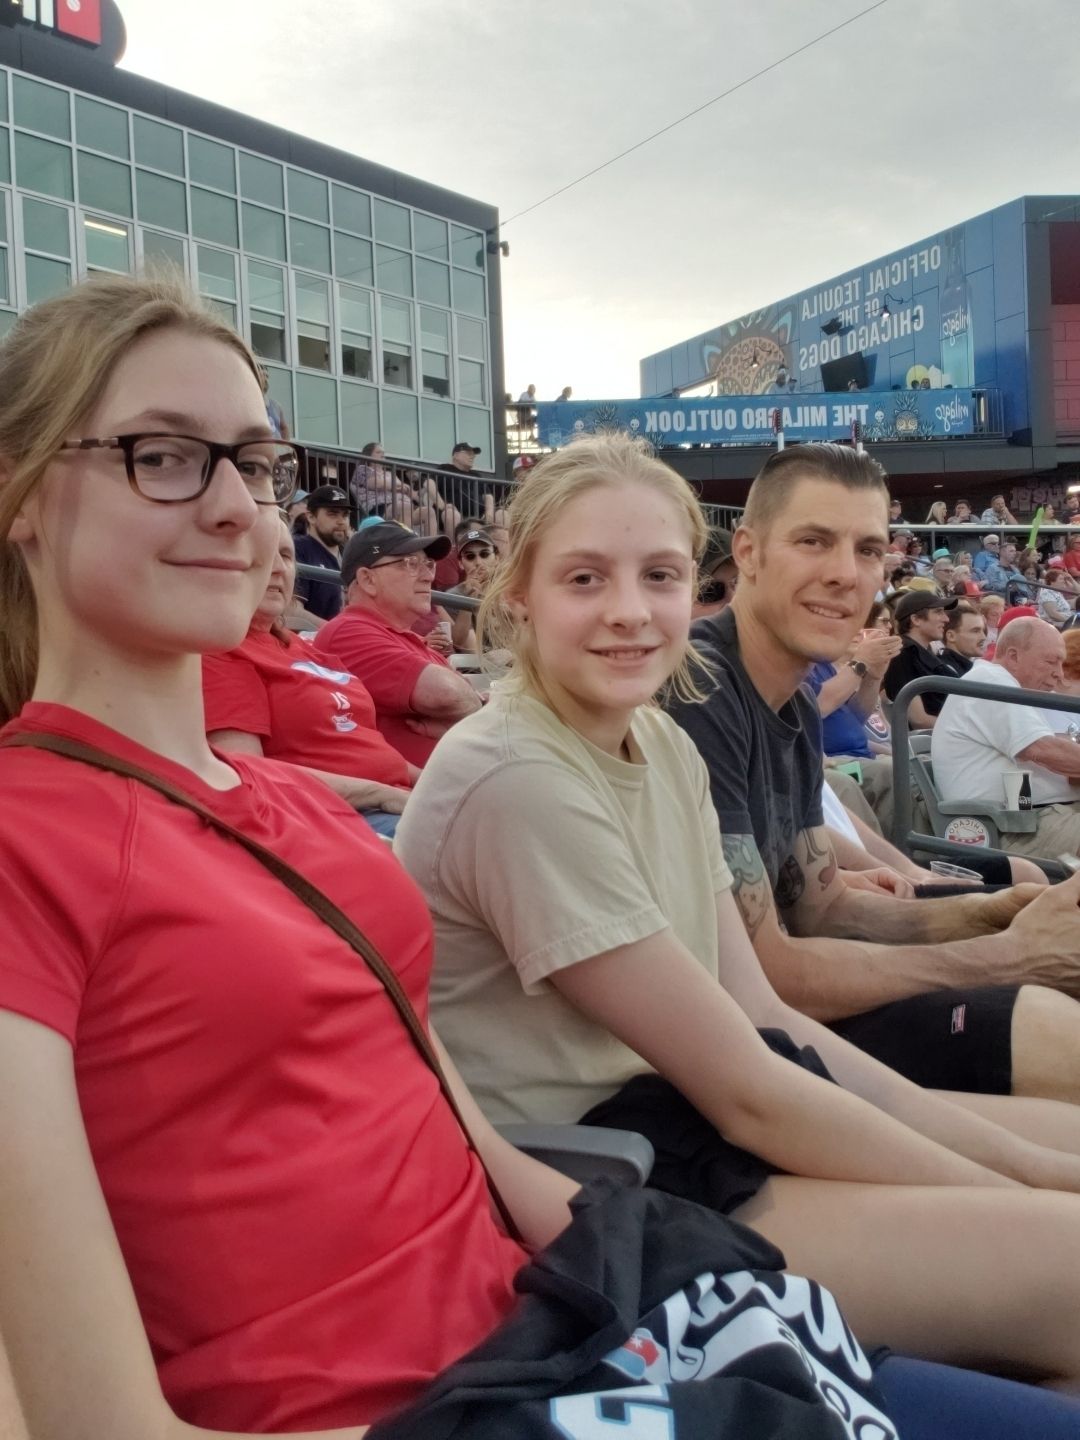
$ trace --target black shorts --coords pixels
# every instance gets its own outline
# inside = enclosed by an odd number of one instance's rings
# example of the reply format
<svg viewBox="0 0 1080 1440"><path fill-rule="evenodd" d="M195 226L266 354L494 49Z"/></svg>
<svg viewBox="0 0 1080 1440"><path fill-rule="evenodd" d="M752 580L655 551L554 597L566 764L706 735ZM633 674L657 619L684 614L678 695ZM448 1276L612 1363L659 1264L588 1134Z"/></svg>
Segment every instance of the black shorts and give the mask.
<svg viewBox="0 0 1080 1440"><path fill-rule="evenodd" d="M986 1094L1011 1094L1011 1044L1012 1017L1019 986L943 990L919 995L832 1024L829 1028L856 1047L923 1087Z"/></svg>
<svg viewBox="0 0 1080 1440"><path fill-rule="evenodd" d="M727 1141L670 1082L657 1074L646 1074L630 1080L614 1096L592 1108L579 1123L635 1131L647 1137L655 1150L655 1162L647 1184L651 1187L695 1202L727 1216L753 1197L778 1167ZM810 1047L799 1048L784 1031L770 1029L759 1032L772 1051L825 1079L832 1079L817 1053Z"/></svg>

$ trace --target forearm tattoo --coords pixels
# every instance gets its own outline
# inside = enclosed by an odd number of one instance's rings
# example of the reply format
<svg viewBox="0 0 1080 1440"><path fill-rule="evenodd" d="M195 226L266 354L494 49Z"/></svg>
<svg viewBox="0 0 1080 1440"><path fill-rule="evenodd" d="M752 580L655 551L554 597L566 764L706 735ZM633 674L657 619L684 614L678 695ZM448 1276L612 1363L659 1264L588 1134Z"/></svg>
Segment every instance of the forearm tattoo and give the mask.
<svg viewBox="0 0 1080 1440"><path fill-rule="evenodd" d="M723 854L733 877L732 891L751 940L769 913L773 900L761 857L752 834L723 834L722 839Z"/></svg>

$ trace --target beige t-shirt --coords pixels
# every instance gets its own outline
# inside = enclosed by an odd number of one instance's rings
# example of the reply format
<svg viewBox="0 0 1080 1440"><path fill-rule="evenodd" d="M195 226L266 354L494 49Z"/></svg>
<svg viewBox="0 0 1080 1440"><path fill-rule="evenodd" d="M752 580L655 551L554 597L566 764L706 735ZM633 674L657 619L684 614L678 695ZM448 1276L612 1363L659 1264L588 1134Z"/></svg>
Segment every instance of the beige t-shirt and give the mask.
<svg viewBox="0 0 1080 1440"><path fill-rule="evenodd" d="M433 1023L481 1106L492 1121L572 1122L648 1066L642 1059L564 1000L547 979L554 971L670 928L713 976L717 975L717 931L714 894L731 886L704 764L688 736L658 709L638 710L629 741L631 761L614 758L588 742L539 701L495 688L490 705L457 724L438 744L405 808L394 849L421 888L435 921L436 957L431 993Z"/></svg>

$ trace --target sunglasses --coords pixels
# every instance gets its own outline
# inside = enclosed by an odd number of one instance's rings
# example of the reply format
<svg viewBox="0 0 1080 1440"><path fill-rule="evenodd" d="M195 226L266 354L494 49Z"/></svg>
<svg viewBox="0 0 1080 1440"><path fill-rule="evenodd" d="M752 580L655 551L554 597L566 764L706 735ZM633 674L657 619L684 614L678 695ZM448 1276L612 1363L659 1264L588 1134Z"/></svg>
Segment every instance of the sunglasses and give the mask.
<svg viewBox="0 0 1080 1440"><path fill-rule="evenodd" d="M494 549L490 547L482 548L468 548L461 552L461 559L489 559L493 557L495 553Z"/></svg>

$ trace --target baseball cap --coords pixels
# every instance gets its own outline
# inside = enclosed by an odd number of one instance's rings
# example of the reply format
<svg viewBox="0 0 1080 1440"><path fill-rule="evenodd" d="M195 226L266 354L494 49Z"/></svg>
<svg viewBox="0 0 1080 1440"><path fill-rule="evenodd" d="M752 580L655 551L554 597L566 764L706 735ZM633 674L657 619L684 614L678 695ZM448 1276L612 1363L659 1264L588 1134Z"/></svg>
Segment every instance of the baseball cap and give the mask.
<svg viewBox="0 0 1080 1440"><path fill-rule="evenodd" d="M1001 537L995 533L991 533L983 536L982 542L985 547L988 544L1000 545L1001 541Z"/></svg>
<svg viewBox="0 0 1080 1440"><path fill-rule="evenodd" d="M946 547L940 547L932 552L932 560L948 559L952 559L952 552Z"/></svg>
<svg viewBox="0 0 1080 1440"><path fill-rule="evenodd" d="M519 470L532 469L536 462L533 456L527 455L519 455L513 462L513 470L516 474Z"/></svg>
<svg viewBox="0 0 1080 1440"><path fill-rule="evenodd" d="M330 485L326 485L315 488L307 497L308 509L312 511L319 508L336 507L349 508L350 504L349 498L346 492L338 486Z"/></svg>
<svg viewBox="0 0 1080 1440"><path fill-rule="evenodd" d="M475 455L481 453L481 448L472 445L466 442L458 442L453 446L452 454L456 454L460 452L469 452Z"/></svg>
<svg viewBox="0 0 1080 1440"><path fill-rule="evenodd" d="M364 526L351 537L344 549L341 565L342 584L347 588L360 568L369 568L386 556L400 556L423 552L434 560L442 559L451 552L452 544L448 536L423 537L398 521L384 521L377 524Z"/></svg>
<svg viewBox="0 0 1080 1440"><path fill-rule="evenodd" d="M457 548L459 554L469 543L481 542L489 545L493 544L491 537L487 531L478 529L473 529L464 534L458 541Z"/></svg>
<svg viewBox="0 0 1080 1440"><path fill-rule="evenodd" d="M935 609L946 610L954 609L959 602L959 597L944 598L928 590L921 589L915 590L907 589L901 596L896 606L895 617L898 621L917 613Z"/></svg>
<svg viewBox="0 0 1080 1440"><path fill-rule="evenodd" d="M705 550L700 563L700 570L703 575L711 574L723 561L731 559L733 541L732 532L722 527L711 527L708 533Z"/></svg>
<svg viewBox="0 0 1080 1440"><path fill-rule="evenodd" d="M1065 568L1065 564L1063 556L1059 555L1052 555L1046 562L1048 568Z"/></svg>
<svg viewBox="0 0 1080 1440"><path fill-rule="evenodd" d="M1006 608L1001 615L998 628L999 632L1011 621L1020 618L1040 618L1035 605L1017 605Z"/></svg>

